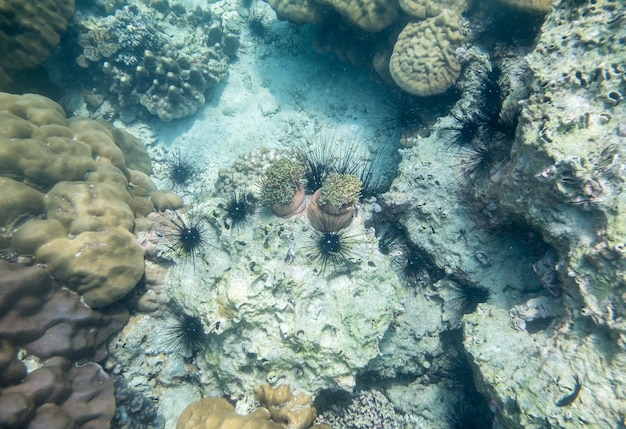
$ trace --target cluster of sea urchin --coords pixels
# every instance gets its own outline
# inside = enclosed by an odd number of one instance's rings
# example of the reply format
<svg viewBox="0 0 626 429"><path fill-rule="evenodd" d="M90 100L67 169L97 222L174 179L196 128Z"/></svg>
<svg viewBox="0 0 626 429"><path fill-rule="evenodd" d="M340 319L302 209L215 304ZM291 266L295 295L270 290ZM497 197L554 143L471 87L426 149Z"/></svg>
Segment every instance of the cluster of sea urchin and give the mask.
<svg viewBox="0 0 626 429"><path fill-rule="evenodd" d="M495 62L490 62L483 64L478 62L467 72L473 75L472 82L472 101L468 107L458 108L450 114L451 123L440 128L439 132L444 135L449 146L461 148L462 165L466 176L471 184L484 181L505 164L509 157L510 151L514 139L519 110L516 103L504 103L506 97L503 88L507 80L500 65Z"/></svg>

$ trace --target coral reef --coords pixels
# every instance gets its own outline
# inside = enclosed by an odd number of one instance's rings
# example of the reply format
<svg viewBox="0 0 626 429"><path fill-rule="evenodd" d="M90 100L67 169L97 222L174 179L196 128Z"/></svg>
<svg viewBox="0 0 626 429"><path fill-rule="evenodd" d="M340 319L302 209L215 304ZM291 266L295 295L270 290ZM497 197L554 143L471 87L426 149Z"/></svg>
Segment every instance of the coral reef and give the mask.
<svg viewBox="0 0 626 429"><path fill-rule="evenodd" d="M337 52L339 57L355 64L360 64L369 61L385 81L395 84L408 93L420 96L429 96L443 93L454 84L459 76L461 66L455 55L455 50L465 41L460 32L461 13L468 7L467 2L433 2L429 0L396 2L384 0L352 1L320 0L318 5L312 2L269 2L280 16L299 22L321 23L316 45L320 50ZM333 13L319 13L319 6L331 6L346 22L336 19Z"/></svg>
<svg viewBox="0 0 626 429"><path fill-rule="evenodd" d="M93 307L104 307L116 301L128 293L142 277L144 271L143 250L136 242L133 233L135 216L141 216L155 209L149 198L151 189L157 189L142 172L130 170L126 163L126 154L122 148L128 152L129 164L150 172L149 161L140 141L118 130L112 132L110 126L84 118L66 119L62 108L47 98L35 95L18 96L2 93L0 97L0 120L2 124L2 139L0 146L0 171L3 177L0 187L2 206L11 206L3 215L4 237L11 240L11 250L22 256L34 256L37 261L47 264L50 271L57 281L80 294L87 304ZM133 184L133 178L142 180Z"/></svg>
<svg viewBox="0 0 626 429"><path fill-rule="evenodd" d="M0 7L0 91L9 90L14 81L20 79L20 74L42 64L59 44L68 22L74 11L74 0L45 0L34 3L18 0L3 1Z"/></svg>
<svg viewBox="0 0 626 429"><path fill-rule="evenodd" d="M38 266L29 267L0 260L0 270L3 274L0 280L0 404L0 424L4 427L49 427L53 428L86 427L104 428L109 427L115 405L112 385L108 377L97 364L91 363L77 367L72 366L74 361L101 360L106 356L106 341L111 334L121 329L128 319L128 312L122 305L114 305L103 311L93 311L83 303L79 295L61 287L51 279L46 269ZM28 370L18 355L19 348L43 362L33 369L31 363Z"/></svg>
<svg viewBox="0 0 626 429"><path fill-rule="evenodd" d="M237 36L224 30L218 16L213 16L211 12L198 7L187 13L177 14L178 10L165 2L158 11L146 4L140 2L117 9L112 15L98 16L87 10L78 10L71 24L82 50L76 61L80 67L87 69L90 78L83 91L83 97L92 115L109 119L116 116L129 123L139 116L153 115L164 121L168 121L194 114L211 95L211 91L225 78L230 58L235 55L238 45ZM176 22L188 27L176 27Z"/></svg>

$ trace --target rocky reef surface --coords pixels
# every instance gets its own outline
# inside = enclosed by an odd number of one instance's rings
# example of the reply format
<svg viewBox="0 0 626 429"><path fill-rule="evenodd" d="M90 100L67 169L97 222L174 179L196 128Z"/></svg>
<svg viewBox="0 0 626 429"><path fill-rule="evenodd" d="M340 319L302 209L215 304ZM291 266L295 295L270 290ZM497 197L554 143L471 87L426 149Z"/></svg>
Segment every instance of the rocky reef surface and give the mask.
<svg viewBox="0 0 626 429"><path fill-rule="evenodd" d="M573 427L618 427L624 424L625 397L618 380L623 377L624 354L623 323L624 309L622 207L623 177L624 111L621 105L625 88L623 32L624 12L612 1L579 4L558 1L546 20L534 50L523 59L530 72L524 80L529 87L529 98L521 101L521 114L509 154L494 162L480 151L450 148L449 139L440 138L453 130L453 139L465 138L457 113L467 111L462 99L457 105L456 116L441 119L436 127L442 131L437 138L426 138L402 155L401 174L386 197L391 205L403 201L410 207L402 222L410 227L412 241L426 250L447 273L459 275L490 289L490 298L463 319L463 348L469 355L477 389L489 399L496 427L517 428ZM420 413L420 401L405 400L407 387L392 387L390 394L404 410ZM461 160L455 169L445 157L452 156ZM410 391L417 395L425 388L417 384ZM481 172L478 162L486 162L489 169Z"/></svg>

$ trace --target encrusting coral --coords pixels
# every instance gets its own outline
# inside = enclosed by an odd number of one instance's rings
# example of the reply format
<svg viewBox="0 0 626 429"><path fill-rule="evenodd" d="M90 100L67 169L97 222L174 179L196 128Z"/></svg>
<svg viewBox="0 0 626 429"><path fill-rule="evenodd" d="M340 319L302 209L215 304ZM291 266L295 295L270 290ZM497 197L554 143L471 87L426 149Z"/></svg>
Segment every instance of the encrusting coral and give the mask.
<svg viewBox="0 0 626 429"><path fill-rule="evenodd" d="M0 93L0 176L0 207L7 207L0 218L3 226L14 226L7 229L5 238L12 240L11 249L22 255L34 256L38 262L45 263L57 281L81 294L86 303L93 307L104 307L118 300L131 290L141 278L144 272L143 249L137 244L133 232L135 218L155 209L150 199L156 188L145 175L151 171L149 159L139 140L100 122L82 118L66 119L63 108L46 97L30 94L22 96ZM140 168L144 172L134 172L129 166Z"/></svg>

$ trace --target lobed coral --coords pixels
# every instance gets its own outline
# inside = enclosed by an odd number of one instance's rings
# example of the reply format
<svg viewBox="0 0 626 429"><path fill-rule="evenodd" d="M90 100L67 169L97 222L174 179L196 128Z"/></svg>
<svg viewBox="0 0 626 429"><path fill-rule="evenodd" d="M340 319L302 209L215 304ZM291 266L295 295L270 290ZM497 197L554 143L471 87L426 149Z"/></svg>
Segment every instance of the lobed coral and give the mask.
<svg viewBox="0 0 626 429"><path fill-rule="evenodd" d="M0 3L0 90L8 90L13 81L19 79L22 72L41 65L59 44L68 22L74 11L74 0L44 0L36 2L30 2L19 0L8 0Z"/></svg>
<svg viewBox="0 0 626 429"><path fill-rule="evenodd" d="M83 118L66 119L62 108L47 98L31 94L21 96L0 93L0 120L2 124L0 142L0 207L11 207L2 213L2 226L13 226L4 233L11 242L12 251L22 255L32 255L38 261L46 264L55 279L71 289L80 293L87 304L94 307L104 307L118 300L131 290L144 273L143 250L136 242L133 233L135 216L141 216L155 209L150 197L152 189L157 189L144 174L150 172L149 161L140 141L101 123ZM145 173L129 170L122 147L128 152L129 164L144 169Z"/></svg>
<svg viewBox="0 0 626 429"><path fill-rule="evenodd" d="M117 9L114 14L102 17L78 11L73 23L74 31L79 34L78 43L82 48L82 52L76 60L79 66L88 70L92 78L88 88L83 92L88 108L98 117L111 109L124 121L132 121L139 115L154 115L165 122L193 114L204 104L211 89L217 86L225 77L230 57L236 53L238 42L236 36L223 30L218 18L198 7L185 15L186 22L191 28L187 31L175 30L167 19L157 19L169 14L171 20L179 19L168 3L161 7L162 13L142 3Z"/></svg>
<svg viewBox="0 0 626 429"><path fill-rule="evenodd" d="M39 266L28 267L18 264L0 260L0 272L4 273L0 280L0 427L47 427L52 428L85 427L104 428L109 427L115 404L111 382L98 365L91 363L78 367L72 365L73 361L100 360L106 356L106 342L111 333L120 330L128 319L128 311L122 306L112 306L103 312L92 310L83 303L79 295L63 288L51 279L46 269ZM29 372L18 356L19 348L43 361L40 367Z"/></svg>

